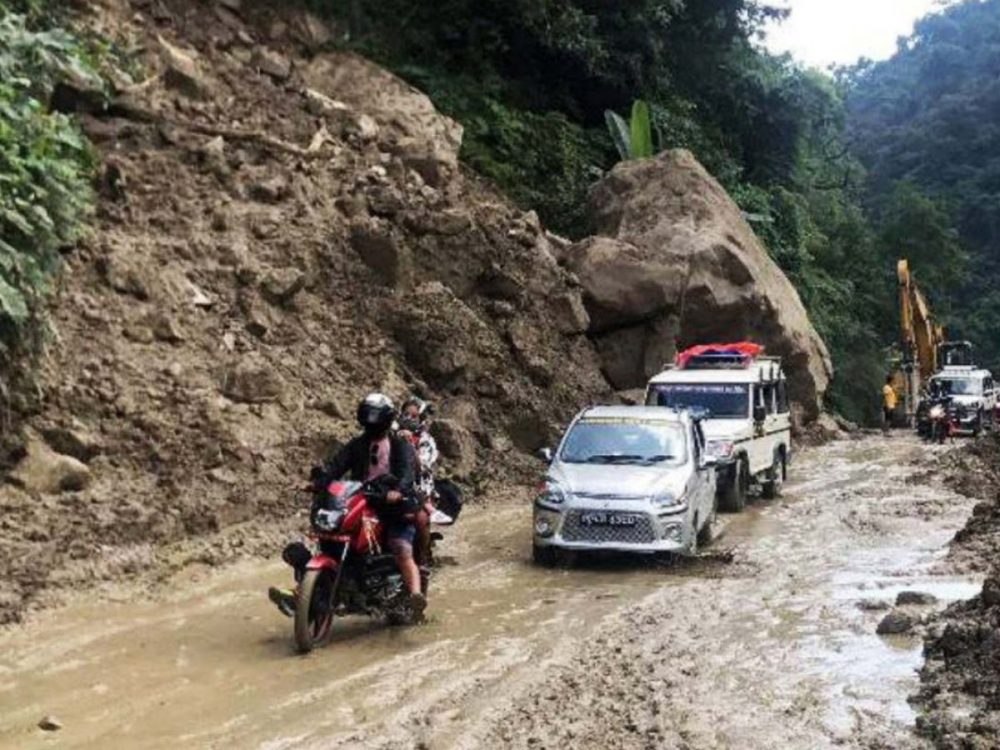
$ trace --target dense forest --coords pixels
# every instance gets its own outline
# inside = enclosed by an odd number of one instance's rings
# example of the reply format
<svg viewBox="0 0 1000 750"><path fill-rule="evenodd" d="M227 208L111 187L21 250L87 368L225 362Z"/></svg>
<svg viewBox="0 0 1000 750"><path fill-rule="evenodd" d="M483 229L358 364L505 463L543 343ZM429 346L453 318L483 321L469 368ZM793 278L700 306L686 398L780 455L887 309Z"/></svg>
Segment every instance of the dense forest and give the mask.
<svg viewBox="0 0 1000 750"><path fill-rule="evenodd" d="M871 418L886 365L885 346L893 340L893 247L918 213L926 230L937 231L946 217L916 189L901 191L883 226L872 226L863 209L864 173L849 147L842 82L762 51L760 36L765 24L783 14L778 8L753 0L653 0L613 4L582 0L449 1L432 6L395 0L385 2L314 0L314 7L341 20L354 44L430 93L438 105L466 125L465 159L472 167L491 178L522 204L535 208L552 228L573 237L587 234L586 193L596 174L613 166L617 157L603 122L606 109L626 113L637 97L649 101L659 147L688 147L719 178L748 215L773 256L795 282L819 330L827 340L840 374L829 397L833 407L856 419Z"/></svg>
<svg viewBox="0 0 1000 750"><path fill-rule="evenodd" d="M798 289L839 370L829 397L830 406L859 421L873 418L895 331L894 260L907 255L953 334L973 338L991 365L1000 362L1000 347L992 341L993 321L1000 321L999 262L989 247L1000 217L1000 132L994 122L1000 107L1000 0L967 0L922 21L894 58L881 64L861 63L831 76L766 52L760 42L765 25L785 12L760 0L638 0L628 3L569 0L448 0L433 4L392 0L305 0L340 28L337 44L356 48L415 83L465 126L464 160L559 232L574 238L589 233L585 197L594 180L619 158L604 121L608 110L626 115L637 98L649 102L657 148L688 147L725 185ZM0 360L34 338L36 312L62 248L82 230L87 210L88 151L68 117L47 111L40 95L54 71L72 68L74 76L93 76L102 50L61 30L57 4L35 0L0 0L0 156L5 187L0 197Z"/></svg>
<svg viewBox="0 0 1000 750"><path fill-rule="evenodd" d="M901 41L897 54L881 64L861 63L841 75L848 94L850 141L868 171L866 205L873 220L882 227L888 241L912 258L936 308L942 311L951 337L972 339L986 364L995 370L1000 364L1000 258L996 242L1000 229L1000 1L967 0L921 20L910 38Z"/></svg>

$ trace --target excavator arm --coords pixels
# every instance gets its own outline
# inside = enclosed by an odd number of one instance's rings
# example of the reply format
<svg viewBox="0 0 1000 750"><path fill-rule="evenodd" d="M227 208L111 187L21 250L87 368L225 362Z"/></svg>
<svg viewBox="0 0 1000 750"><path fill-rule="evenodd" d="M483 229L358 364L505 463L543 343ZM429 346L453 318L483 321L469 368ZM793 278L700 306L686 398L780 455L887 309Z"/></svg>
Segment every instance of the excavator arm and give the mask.
<svg viewBox="0 0 1000 750"><path fill-rule="evenodd" d="M900 340L903 357L901 369L896 376L896 386L901 392L905 412L908 422L914 418L923 386L938 369L938 347L944 340L944 330L935 324L929 304L912 277L907 259L900 259L897 266L900 314Z"/></svg>

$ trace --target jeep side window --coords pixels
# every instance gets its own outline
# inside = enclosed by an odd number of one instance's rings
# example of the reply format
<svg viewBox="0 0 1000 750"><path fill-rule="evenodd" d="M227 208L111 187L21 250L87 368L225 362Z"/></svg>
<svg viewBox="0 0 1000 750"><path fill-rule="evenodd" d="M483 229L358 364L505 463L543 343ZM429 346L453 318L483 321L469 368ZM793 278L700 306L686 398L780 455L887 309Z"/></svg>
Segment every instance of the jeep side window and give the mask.
<svg viewBox="0 0 1000 750"><path fill-rule="evenodd" d="M787 382L784 380L780 380L777 388L778 406L778 413L785 414L789 412L789 405L787 389Z"/></svg>
<svg viewBox="0 0 1000 750"><path fill-rule="evenodd" d="M766 407L768 414L775 414L777 409L776 384L766 384L763 388L763 392L764 404Z"/></svg>

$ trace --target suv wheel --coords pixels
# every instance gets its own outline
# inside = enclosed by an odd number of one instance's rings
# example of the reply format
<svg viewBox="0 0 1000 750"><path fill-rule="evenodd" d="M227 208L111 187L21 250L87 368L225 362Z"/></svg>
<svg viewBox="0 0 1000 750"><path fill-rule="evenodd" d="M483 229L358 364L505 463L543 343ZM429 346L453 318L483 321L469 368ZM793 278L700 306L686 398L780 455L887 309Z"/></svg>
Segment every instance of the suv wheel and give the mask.
<svg viewBox="0 0 1000 750"><path fill-rule="evenodd" d="M534 543L532 549L534 563L542 566L551 568L555 566L557 561L557 551L554 547L548 546L540 546Z"/></svg>
<svg viewBox="0 0 1000 750"><path fill-rule="evenodd" d="M741 512L746 507L747 489L749 481L748 470L744 459L740 458L733 465L727 475L727 484L723 487L719 497L719 509L728 512Z"/></svg>
<svg viewBox="0 0 1000 750"><path fill-rule="evenodd" d="M785 470L785 463L783 455L780 451L775 453L774 459L771 468L768 472L768 480L762 484L762 494L764 498L770 500L779 497L781 493Z"/></svg>

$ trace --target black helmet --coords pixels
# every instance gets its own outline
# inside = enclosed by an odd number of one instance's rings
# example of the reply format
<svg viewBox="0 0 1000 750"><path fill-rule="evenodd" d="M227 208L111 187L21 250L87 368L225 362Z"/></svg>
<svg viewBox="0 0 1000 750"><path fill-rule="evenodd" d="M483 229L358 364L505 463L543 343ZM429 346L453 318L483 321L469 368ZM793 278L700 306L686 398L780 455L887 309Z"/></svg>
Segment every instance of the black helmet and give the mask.
<svg viewBox="0 0 1000 750"><path fill-rule="evenodd" d="M357 414L357 421L367 434L378 435L389 431L396 417L396 412L392 400L383 394L379 393L371 393L362 400L358 407Z"/></svg>

